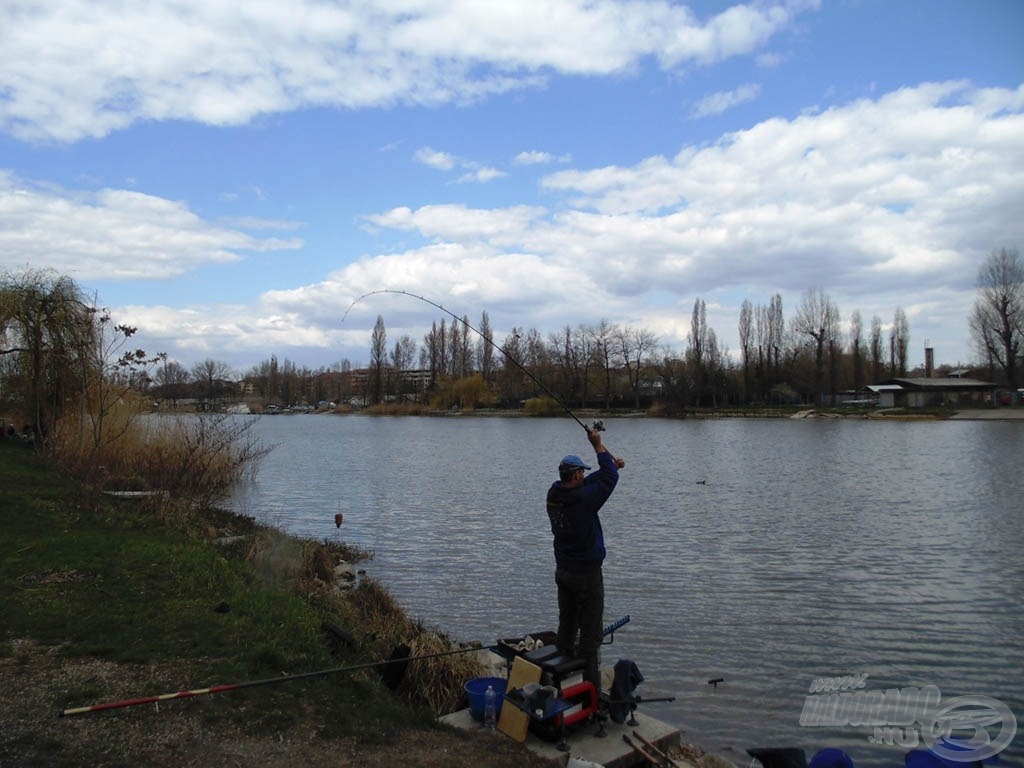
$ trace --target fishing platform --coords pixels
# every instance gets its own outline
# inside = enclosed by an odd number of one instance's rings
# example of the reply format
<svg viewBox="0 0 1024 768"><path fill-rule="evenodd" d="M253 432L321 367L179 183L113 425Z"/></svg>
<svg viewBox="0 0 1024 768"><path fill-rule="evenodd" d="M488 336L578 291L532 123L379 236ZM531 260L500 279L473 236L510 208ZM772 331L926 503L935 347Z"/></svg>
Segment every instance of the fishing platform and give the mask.
<svg viewBox="0 0 1024 768"><path fill-rule="evenodd" d="M495 738L511 738L556 766L591 766L603 768L631 768L643 765L683 766L670 756L680 745L680 730L638 711L638 707L645 702L673 700L643 698L634 689L645 679L632 660L618 659L613 670L602 669L601 691L581 677L585 660L562 651L554 644L554 633L543 632L521 638L504 639L481 652L487 654L484 666L494 671L495 676L478 678L465 683L470 707L441 717L443 723L466 730L493 728ZM605 645L612 643L614 631L630 621L628 615L604 629ZM485 712L485 691L497 705L499 714Z"/></svg>
<svg viewBox="0 0 1024 768"><path fill-rule="evenodd" d="M528 731L523 744L532 752L550 761L551 766L561 768L568 765L571 758L605 768L634 768L651 764L646 758L624 739L625 735L646 750L640 737L655 745L664 753L672 754L680 744L680 732L668 724L640 713L635 713L636 725L621 724L610 722L604 724L605 736L596 736L596 726L591 725L574 731L567 736L568 751L562 751L557 744L544 740ZM441 722L465 730L484 730L484 725L473 718L468 708L441 717ZM674 762L681 767L689 764L677 756ZM494 738L508 738L504 733L495 730Z"/></svg>

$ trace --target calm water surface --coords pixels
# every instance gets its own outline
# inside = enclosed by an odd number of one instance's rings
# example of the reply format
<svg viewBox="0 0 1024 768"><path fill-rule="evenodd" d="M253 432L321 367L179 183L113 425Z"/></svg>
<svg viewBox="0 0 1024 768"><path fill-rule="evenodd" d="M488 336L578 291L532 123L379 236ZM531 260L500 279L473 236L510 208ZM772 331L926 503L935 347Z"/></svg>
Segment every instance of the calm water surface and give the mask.
<svg viewBox="0 0 1024 768"><path fill-rule="evenodd" d="M988 696L1003 702L1015 714L1021 733L1001 756L1001 765L1024 765L1024 523L1024 422L906 422L755 420L685 421L614 419L607 421L606 445L628 461L616 492L601 513L609 551L605 567L607 623L627 613L633 618L602 654L606 665L623 656L635 660L646 679L637 692L646 697L675 696L675 702L645 705L643 711L679 726L685 737L747 765L746 748L762 746L840 747L861 766L902 766L905 748L869 743L872 727L807 728L798 721L814 678L867 673L866 690L936 685L944 701L956 696ZM489 641L556 627L552 553L543 495L565 453L593 456L582 430L569 419L387 418L302 415L262 417L253 432L273 448L255 480L238 490L234 508L304 537L342 539L376 551L366 570L387 586L412 615L460 639ZM340 531L333 524L338 511L345 515Z"/></svg>

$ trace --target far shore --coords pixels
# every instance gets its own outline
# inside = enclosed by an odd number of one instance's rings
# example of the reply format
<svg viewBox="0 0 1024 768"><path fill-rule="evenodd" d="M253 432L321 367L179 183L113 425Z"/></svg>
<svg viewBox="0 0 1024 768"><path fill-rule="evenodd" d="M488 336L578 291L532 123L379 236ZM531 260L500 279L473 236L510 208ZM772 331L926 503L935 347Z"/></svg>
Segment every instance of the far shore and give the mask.
<svg viewBox="0 0 1024 768"><path fill-rule="evenodd" d="M867 408L845 409L841 407L816 408L809 406L786 406L759 408L688 409L678 412L664 412L637 409L608 411L592 408L581 408L573 411L571 415L565 412L538 414L519 409L463 409L433 410L408 406L360 409L336 408L281 410L266 412L253 403L240 403L248 408L247 412L228 408L229 412L257 415L359 415L382 416L416 416L438 418L481 417L516 418L576 418L588 426L603 419L643 418L670 419L723 419L732 418L769 419L816 418L890 420L1000 420L1011 421L1024 420L1024 405L1014 406L966 408L961 410L920 408ZM166 408L165 413L192 413L192 409Z"/></svg>

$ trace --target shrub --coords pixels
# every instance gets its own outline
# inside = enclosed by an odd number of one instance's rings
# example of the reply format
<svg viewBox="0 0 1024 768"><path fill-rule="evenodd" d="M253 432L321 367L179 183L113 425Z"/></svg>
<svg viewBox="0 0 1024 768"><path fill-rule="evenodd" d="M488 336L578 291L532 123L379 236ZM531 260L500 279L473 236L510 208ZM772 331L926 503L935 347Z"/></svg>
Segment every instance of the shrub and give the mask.
<svg viewBox="0 0 1024 768"><path fill-rule="evenodd" d="M562 407L553 398L547 397L536 397L527 400L524 405L524 411L531 415L538 416L553 416L560 415L564 412Z"/></svg>

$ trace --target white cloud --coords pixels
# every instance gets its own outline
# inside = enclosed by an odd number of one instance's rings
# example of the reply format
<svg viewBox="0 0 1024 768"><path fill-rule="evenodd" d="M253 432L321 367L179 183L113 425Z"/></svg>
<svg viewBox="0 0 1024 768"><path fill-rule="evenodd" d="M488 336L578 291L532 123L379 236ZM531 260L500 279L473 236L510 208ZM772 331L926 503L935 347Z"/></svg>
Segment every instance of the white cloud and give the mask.
<svg viewBox="0 0 1024 768"><path fill-rule="evenodd" d="M571 157L568 155L557 156L549 152L534 150L519 152L512 160L513 165L540 165L558 163L565 163L570 161Z"/></svg>
<svg viewBox="0 0 1024 768"><path fill-rule="evenodd" d="M182 337L222 349L284 351L293 343L363 357L376 313L386 311L389 330L418 338L437 314L420 303L381 297L361 304L343 325L339 317L356 296L384 287L422 293L460 314L488 310L498 334L526 321L545 333L603 319L647 327L682 348L694 298L703 297L714 310L708 317L723 343L733 347L739 303L745 298L760 304L778 290L791 312L806 289L821 285L839 305L844 317L857 308L867 322L877 313L887 324L898 305L907 312L915 340L931 339L941 359L966 359L966 325L978 265L993 248L1024 243L1024 220L1019 214L1024 181L1024 88L977 90L962 82L926 84L786 119L772 118L709 145L685 145L672 157L652 156L632 165L560 171L543 179L545 205L395 207L363 218L377 233L398 233L403 245L369 254L320 280L289 290L267 292L250 306L147 310L130 322L183 323ZM204 221L182 203L121 190L85 195L30 186L0 173L0 253L14 266L66 252L65 265L85 264L90 274L112 276L177 274L200 263L236 258L246 250L295 246L297 241L254 240L251 227L226 226ZM464 162L452 155L454 171Z"/></svg>
<svg viewBox="0 0 1024 768"><path fill-rule="evenodd" d="M358 109L399 104L430 105L471 101L511 90L543 86L547 72L602 75L627 73L645 57L654 57L666 68L709 63L754 52L817 3L788 0L734 6L703 22L687 8L668 1L554 0L541 4L524 0L496 3L407 0L401 3L236 3L225 0L157 0L143 4L74 0L37 0L30 5L0 4L0 130L25 140L69 142L105 135L143 120L189 120L215 125L238 125L265 114L317 106Z"/></svg>
<svg viewBox="0 0 1024 768"><path fill-rule="evenodd" d="M414 160L418 162L441 171L450 171L458 168L466 171L457 178L458 183L485 183L508 175L503 171L495 168L482 165L478 162L433 149L425 146L414 153Z"/></svg>
<svg viewBox="0 0 1024 768"><path fill-rule="evenodd" d="M420 163L436 169L446 171L451 170L455 167L457 162L455 157L447 153L435 150L429 147L425 147L416 151L414 155L414 160Z"/></svg>
<svg viewBox="0 0 1024 768"><path fill-rule="evenodd" d="M206 264L240 261L246 251L296 250L303 245L300 239L256 238L243 229L292 227L288 223L251 220L226 227L200 218L183 203L127 190L105 189L95 193L82 193L28 184L8 173L0 174L0 268L15 271L27 264L46 266L83 280L161 279L181 275Z"/></svg>
<svg viewBox="0 0 1024 768"><path fill-rule="evenodd" d="M417 232L429 240L445 239L463 242L481 240L493 244L507 246L523 242L523 234L529 230L535 220L546 216L546 210L540 207L520 206L488 210L471 208L464 205L427 205L414 210L407 207L399 207L386 212L365 217L367 221L378 227Z"/></svg>
<svg viewBox="0 0 1024 768"><path fill-rule="evenodd" d="M569 196L558 208L521 207L482 210L458 206L401 207L367 219L378 226L419 234L430 245L364 261L334 278L337 284L427 286L441 298L453 297L458 275L485 275L498 260L521 258L521 269L504 272L500 290L486 281L474 286L472 303L488 308L500 305L512 294L552 331L563 323L631 317L684 345L678 331L696 296L720 297L719 332L725 344L732 337L741 298L763 303L779 290L793 309L806 289L822 285L846 315L858 308L867 320L876 313L887 323L898 305L939 345L962 352L977 266L994 246L1024 241L1024 222L1015 212L1024 189L1024 119L1020 89L975 91L962 83L927 84L789 120L771 119L706 147L684 146L674 158L650 157L632 166L556 172L543 180L547 192ZM533 293L549 284L553 274L573 276L558 287L567 293L558 299ZM636 314L637 297L656 293L677 299Z"/></svg>
<svg viewBox="0 0 1024 768"><path fill-rule="evenodd" d="M489 167L480 167L460 176L459 181L463 183L485 183L506 176L506 173L495 168Z"/></svg>
<svg viewBox="0 0 1024 768"><path fill-rule="evenodd" d="M760 95L761 87L757 84L745 84L733 90L713 93L701 99L695 106L692 112L692 117L701 118L720 114L738 105L752 101Z"/></svg>

